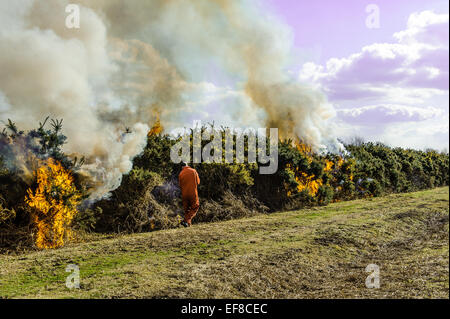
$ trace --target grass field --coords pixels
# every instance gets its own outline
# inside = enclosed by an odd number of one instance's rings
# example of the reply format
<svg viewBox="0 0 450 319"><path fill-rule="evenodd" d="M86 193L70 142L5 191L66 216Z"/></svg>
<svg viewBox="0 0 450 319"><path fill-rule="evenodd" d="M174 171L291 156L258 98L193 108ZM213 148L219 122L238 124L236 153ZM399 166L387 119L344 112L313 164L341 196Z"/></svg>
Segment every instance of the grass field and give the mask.
<svg viewBox="0 0 450 319"><path fill-rule="evenodd" d="M390 195L385 197L336 203L325 207L263 215L244 219L197 225L192 227L123 236L94 236L90 242L73 244L58 250L34 251L13 255L0 255L0 296L6 298L449 298L449 189L447 187L414 193ZM69 289L65 287L66 275L65 269L68 264L78 264L80 271L81 289ZM365 285L366 274L365 269L369 263L380 266L380 288L367 289Z"/></svg>

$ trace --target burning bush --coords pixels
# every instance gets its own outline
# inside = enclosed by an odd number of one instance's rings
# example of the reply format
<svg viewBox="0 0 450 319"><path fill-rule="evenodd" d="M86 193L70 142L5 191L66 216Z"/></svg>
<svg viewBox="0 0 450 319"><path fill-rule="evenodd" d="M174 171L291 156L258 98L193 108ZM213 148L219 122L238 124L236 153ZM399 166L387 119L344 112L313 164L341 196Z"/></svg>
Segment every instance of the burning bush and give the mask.
<svg viewBox="0 0 450 319"><path fill-rule="evenodd" d="M35 237L35 243L38 248L53 248L60 247L64 245L65 240L72 238L70 227L73 219L77 212L77 207L80 203L81 199L81 195L74 185L73 177L69 171L63 168L60 163L50 158L45 164L38 169L36 173L37 187L34 192L31 188L27 190L26 202L31 208L31 216L33 223L36 228Z"/></svg>
<svg viewBox="0 0 450 319"><path fill-rule="evenodd" d="M2 236L0 243L0 247L15 248L34 245L40 248L60 247L70 235L70 225L76 213L76 207L81 202L82 192L76 189L87 189L82 185L80 177L75 173L84 160L71 159L62 152L62 146L67 138L61 133L62 121L50 120L50 129L45 128L48 118L35 129L27 132L19 130L15 124L9 120L7 126L0 135L0 232Z"/></svg>

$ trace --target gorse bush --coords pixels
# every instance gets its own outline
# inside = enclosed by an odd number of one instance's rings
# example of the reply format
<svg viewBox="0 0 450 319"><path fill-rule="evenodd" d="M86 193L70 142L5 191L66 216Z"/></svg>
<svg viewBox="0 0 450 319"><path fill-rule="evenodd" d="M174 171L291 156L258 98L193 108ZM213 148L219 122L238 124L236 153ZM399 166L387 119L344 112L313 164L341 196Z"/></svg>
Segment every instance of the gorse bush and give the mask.
<svg viewBox="0 0 450 319"><path fill-rule="evenodd" d="M110 197L97 203L96 208L100 208L102 213L98 222L96 229L100 231L137 232L148 231L156 228L160 229L169 227L172 223L169 218L164 206L158 202L152 192L156 187L162 185L163 180L159 174L140 168L134 168L130 173L124 176L120 187L112 192Z"/></svg>
<svg viewBox="0 0 450 319"><path fill-rule="evenodd" d="M355 174L355 178L360 184L364 184L368 179L372 181L370 187L380 193L406 192L447 185L449 178L448 172L449 164L449 158L448 154L439 153L433 150L421 151L398 148L391 148L381 143L374 143L368 142L358 146L352 145L346 145L346 148L356 160ZM367 186L362 185L363 190L367 188Z"/></svg>
<svg viewBox="0 0 450 319"><path fill-rule="evenodd" d="M204 222L231 219L279 210L294 209L317 205L325 205L338 201L377 196L390 193L415 191L432 187L449 186L449 155L432 150L423 151L389 147L383 144L359 141L347 144L341 154L317 154L301 141L280 140L278 144L278 170L273 174L265 175L259 174L259 163L201 163L191 165L198 171L201 181L199 186L200 206L195 222ZM139 232L176 227L183 216L178 179L181 166L170 161L170 149L180 139L164 134L159 130L152 130L148 137L145 150L133 160L133 169L123 177L120 187L111 192L109 197L90 205L80 204L67 227L77 230L105 232ZM50 159L60 163L62 169L72 177L74 187L71 207L79 202L89 194L89 184L76 172L84 160L71 159L62 152L61 147L67 139L61 133L61 121L50 121L50 129L45 128L45 122L36 129L28 132L21 131L10 121L0 137L0 232L9 236L4 246L15 247L30 245L34 242L29 234L36 234L36 225L33 221L33 213L26 201L27 191L34 195L40 187L36 173L45 161ZM224 140L225 128L218 130ZM248 148L245 143L245 158L248 158ZM202 139L202 147L210 141ZM233 139L234 151L236 143Z"/></svg>
<svg viewBox="0 0 450 319"><path fill-rule="evenodd" d="M72 221L77 213L77 208L84 195L81 190L86 190L76 173L77 169L83 164L84 159L79 160L70 158L63 153L62 148L67 138L61 133L62 121L51 120L49 129L45 128L48 118L36 129L26 132L19 130L15 124L10 120L0 135L0 232L2 236L0 247L17 247L35 245L40 248L50 248L62 246L71 236Z"/></svg>
<svg viewBox="0 0 450 319"><path fill-rule="evenodd" d="M386 193L411 191L434 187L448 185L448 155L432 151L421 151L389 147L379 143L367 143L347 144L342 154L316 154L305 144L289 140L279 141L278 171L274 174L260 175L258 163L247 163L243 164L207 163L191 164L199 173L201 180L199 191L201 206L195 221L202 222L234 218L283 209L297 209L303 207L318 205L326 205L332 202L367 197L379 196ZM157 173L163 180L162 184L155 186L149 196L160 205L151 205L142 216L147 219L145 230L173 227L182 215L180 196L177 177L181 166L170 161L170 149L178 140L167 135L154 134L149 136L147 146L142 154L134 159L134 169L131 174L137 169ZM113 194L112 198L101 202L96 205L102 208L104 214L115 216L133 214L133 209L119 209L132 204L136 197L147 198L131 191L128 198L130 204L116 203L116 195L127 194L130 187L126 181L131 177L125 176L122 184ZM132 231L143 230L138 222L132 227L128 222L127 227ZM118 220L101 224L116 227L121 224ZM224 135L225 129L221 129L220 134ZM201 141L203 146L210 141ZM245 148L245 157L249 149ZM208 128L204 127L202 132Z"/></svg>
<svg viewBox="0 0 450 319"><path fill-rule="evenodd" d="M71 223L74 218L78 213L77 208L81 201L81 195L74 185L73 178L70 172L63 168L61 164L52 158L49 158L45 164L36 171L37 187L34 191L31 188L27 190L26 202L30 208L31 219L36 229L35 236L35 243L38 248L54 248L63 246L65 241L72 239Z"/></svg>

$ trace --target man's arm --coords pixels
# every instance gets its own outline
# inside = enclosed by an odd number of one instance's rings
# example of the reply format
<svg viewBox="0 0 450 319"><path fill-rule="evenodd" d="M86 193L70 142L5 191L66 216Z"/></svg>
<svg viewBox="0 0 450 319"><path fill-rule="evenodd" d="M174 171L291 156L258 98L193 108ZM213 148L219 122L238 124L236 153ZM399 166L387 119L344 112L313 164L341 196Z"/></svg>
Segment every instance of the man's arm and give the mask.
<svg viewBox="0 0 450 319"><path fill-rule="evenodd" d="M200 183L200 179L198 174L196 170L195 174L197 179L197 185L201 184Z"/></svg>

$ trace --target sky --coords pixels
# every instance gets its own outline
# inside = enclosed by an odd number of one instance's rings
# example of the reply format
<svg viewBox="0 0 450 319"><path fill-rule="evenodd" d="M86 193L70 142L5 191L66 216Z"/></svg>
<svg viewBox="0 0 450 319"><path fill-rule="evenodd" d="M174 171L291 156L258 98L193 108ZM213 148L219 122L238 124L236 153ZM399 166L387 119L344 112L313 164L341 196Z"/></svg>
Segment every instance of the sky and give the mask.
<svg viewBox="0 0 450 319"><path fill-rule="evenodd" d="M82 149L92 137L84 132L99 131L115 141L114 131L137 124L153 125L157 114L167 132L189 126L197 120L234 127L259 127L272 125L289 137L299 137L317 148L337 149L339 137L345 141L355 137L388 145L420 149L448 150L449 138L449 5L447 0L234 0L229 2L204 0L183 1L99 0L81 0L81 29L68 29L65 25L67 0L28 0L14 1L0 0L0 71L9 76L0 76L0 114L2 119L12 118L27 130L49 113L52 117L73 118L75 113L84 113L86 118L69 121L64 127L75 152L90 153ZM103 124L109 120L110 128Z"/></svg>
<svg viewBox="0 0 450 319"><path fill-rule="evenodd" d="M91 196L97 199L119 186L122 175L131 170L133 158L146 146L148 129L159 119L166 133L186 127L199 120L235 128L278 128L281 138L301 139L315 150L338 151L341 145L337 139L357 137L390 145L419 149L431 148L448 151L449 135L449 11L447 2L434 0L382 1L371 3L364 0L239 0L227 1L195 0L189 1L143 0L78 0L74 11L67 10L71 0L0 0L0 124L11 118L23 131L33 128L47 117L64 120L63 132L68 138L64 148L66 154L83 155L87 160L83 168L99 186ZM72 20L80 22L76 28Z"/></svg>
<svg viewBox="0 0 450 319"><path fill-rule="evenodd" d="M430 148L448 151L449 135L449 67L448 63L449 57L449 10L448 1L426 1L416 0L402 1L328 0L306 1L284 0L266 0L267 9L291 28L294 45L288 71L301 82L313 85L324 92L337 113L338 135L347 138L357 136L372 141L380 141L389 145L423 149ZM372 24L373 28L367 27L366 21L374 11L372 4L377 6L379 24Z"/></svg>

